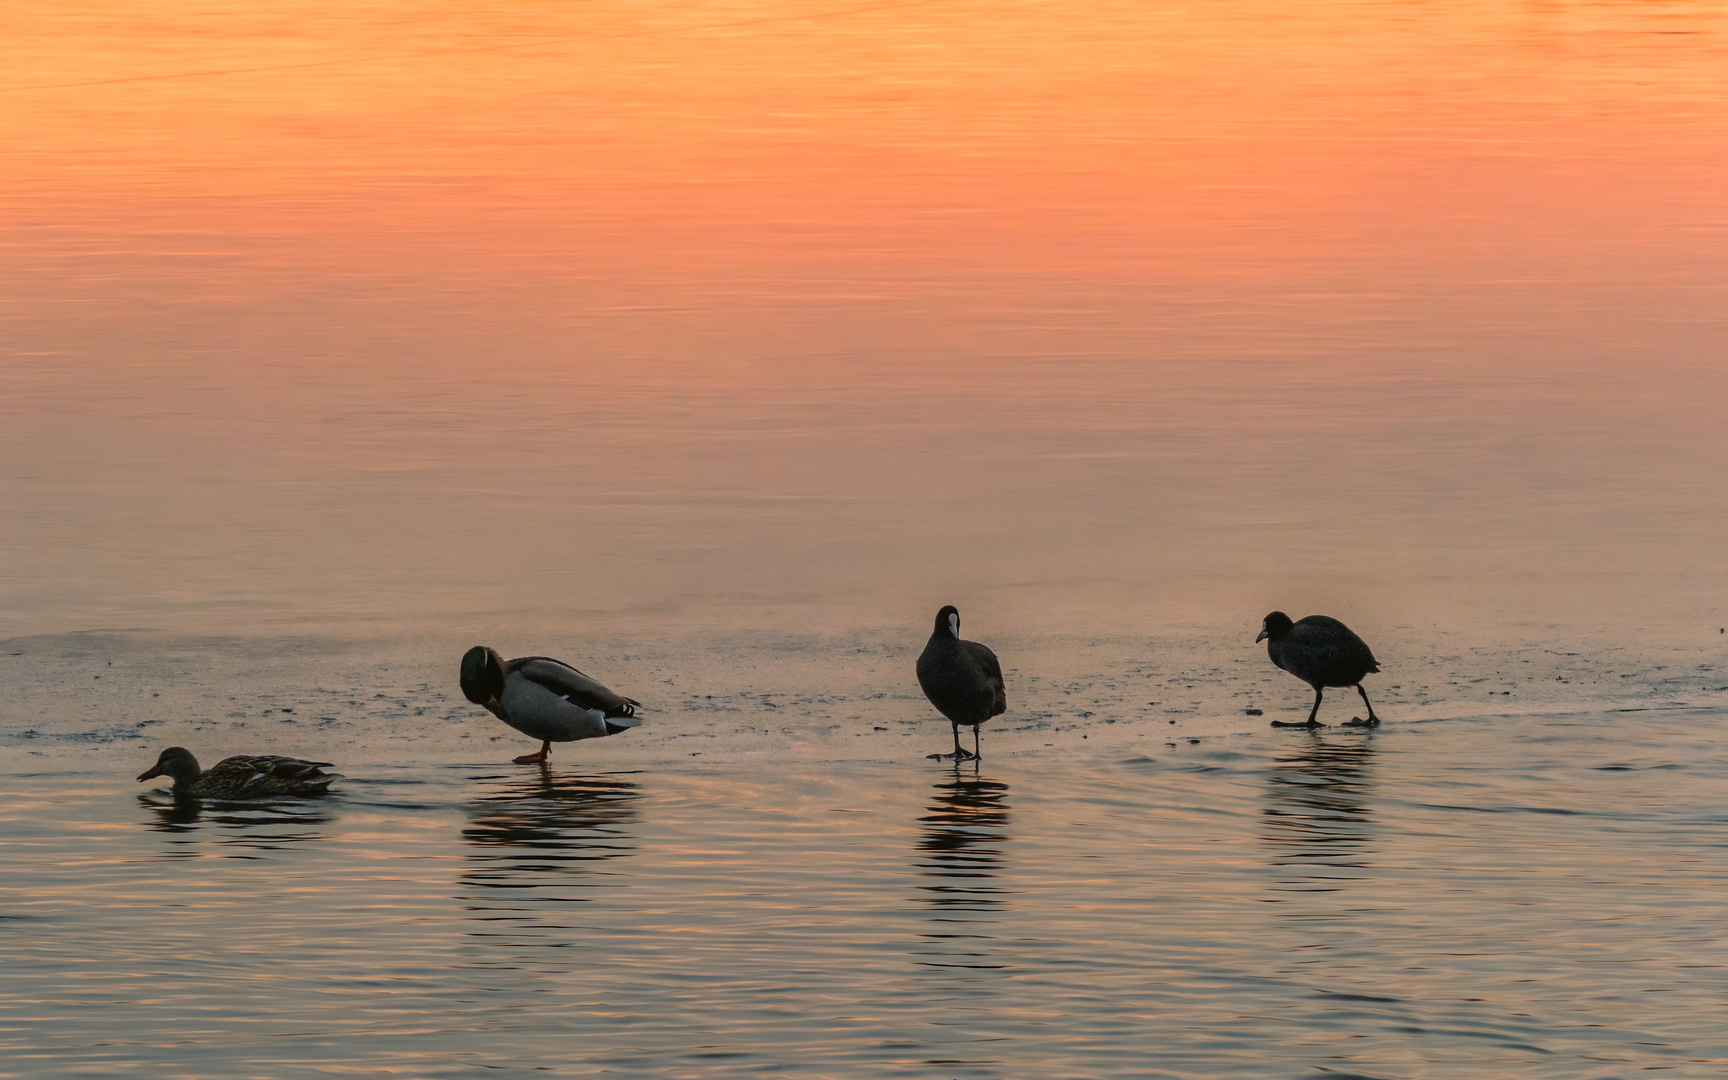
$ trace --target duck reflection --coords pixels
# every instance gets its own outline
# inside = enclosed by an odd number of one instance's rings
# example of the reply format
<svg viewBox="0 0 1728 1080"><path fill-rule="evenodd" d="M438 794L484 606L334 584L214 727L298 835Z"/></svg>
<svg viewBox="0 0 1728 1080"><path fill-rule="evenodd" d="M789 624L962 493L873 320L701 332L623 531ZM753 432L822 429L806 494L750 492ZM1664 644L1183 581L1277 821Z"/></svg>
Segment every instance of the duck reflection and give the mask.
<svg viewBox="0 0 1728 1080"><path fill-rule="evenodd" d="M994 971L1006 967L986 948L993 936L986 931L1005 907L1013 891L1001 884L1005 868L1003 848L1010 840L1009 785L979 775L977 764L956 764L951 774L933 787L934 795L921 819L914 865L920 879L915 897L933 921L947 926L919 935L921 945L913 951L918 965L968 973Z"/></svg>
<svg viewBox="0 0 1728 1080"><path fill-rule="evenodd" d="M563 928L544 921L567 905L596 899L585 891L623 886L622 876L606 867L607 863L635 852L632 830L642 795L637 784L616 775L592 776L556 774L544 763L523 779L511 778L470 804L463 839L472 847L461 879L470 916L490 925L474 936L500 939L502 944L549 944L545 936Z"/></svg>
<svg viewBox="0 0 1728 1080"><path fill-rule="evenodd" d="M1333 742L1319 733L1310 733L1297 751L1278 757L1267 779L1262 838L1269 847L1269 865L1287 870L1279 880L1286 891L1334 892L1368 866L1374 837L1371 766L1373 753L1373 735L1369 733Z"/></svg>
<svg viewBox="0 0 1728 1080"><path fill-rule="evenodd" d="M144 826L151 831L165 834L170 846L161 853L166 858L183 858L222 853L236 857L259 857L222 848L236 848L251 851L281 850L297 844L326 838L326 827L333 819L330 802L285 798L280 800L235 802L175 798L165 793L153 792L138 795ZM206 844L222 845L218 850L204 850Z"/></svg>

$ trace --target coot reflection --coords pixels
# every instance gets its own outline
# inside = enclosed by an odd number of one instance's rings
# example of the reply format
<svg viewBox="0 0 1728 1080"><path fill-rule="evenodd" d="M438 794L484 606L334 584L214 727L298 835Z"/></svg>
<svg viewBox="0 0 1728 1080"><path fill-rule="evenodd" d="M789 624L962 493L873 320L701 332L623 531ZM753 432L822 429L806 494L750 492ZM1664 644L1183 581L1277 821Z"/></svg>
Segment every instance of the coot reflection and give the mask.
<svg viewBox="0 0 1728 1080"><path fill-rule="evenodd" d="M1374 836L1371 766L1373 753L1372 735L1332 741L1317 733L1308 736L1305 745L1277 757L1267 779L1262 838L1270 846L1268 864L1289 870L1280 879L1284 888L1299 891L1334 891L1368 864Z"/></svg>
<svg viewBox="0 0 1728 1080"><path fill-rule="evenodd" d="M1012 947L998 941L997 922L1001 922L1014 891L1004 884L1009 870L1005 847L1011 840L1008 784L981 776L975 759L967 764L956 764L948 777L933 785L934 796L922 814L914 860L918 881L914 898L934 925L919 935L911 950L919 991L937 1010L925 1031L926 1073L931 1076L1002 1075L999 1007L1010 984Z"/></svg>
<svg viewBox="0 0 1728 1080"><path fill-rule="evenodd" d="M943 913L992 911L1009 891L992 883L1002 871L1001 846L1010 839L1007 829L1009 823L1008 784L969 774L958 765L953 775L933 786L937 796L920 819L922 827L917 866L920 874L928 880L919 886L926 902Z"/></svg>
<svg viewBox="0 0 1728 1080"><path fill-rule="evenodd" d="M935 796L919 820L921 826L914 863L920 879L915 897L935 926L919 935L911 950L911 961L923 974L919 981L931 984L923 991L954 1003L948 1008L952 1014L988 1015L1010 964L994 930L1012 891L1000 883L1005 871L1004 846L1009 840L1008 784L978 776L976 764L955 766L952 775L933 786ZM977 1058L976 1035L965 1035L966 1027L945 1024L932 1029L932 1065L948 1071L961 1064L994 1070L1001 1063Z"/></svg>

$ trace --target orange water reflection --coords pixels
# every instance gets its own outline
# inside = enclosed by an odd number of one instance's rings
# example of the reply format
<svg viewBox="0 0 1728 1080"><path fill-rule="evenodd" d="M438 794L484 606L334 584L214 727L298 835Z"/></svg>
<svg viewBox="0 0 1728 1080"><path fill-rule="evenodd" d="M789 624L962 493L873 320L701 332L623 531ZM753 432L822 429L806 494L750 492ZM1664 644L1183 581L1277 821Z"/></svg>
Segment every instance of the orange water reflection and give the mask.
<svg viewBox="0 0 1728 1080"><path fill-rule="evenodd" d="M218 3L18 5L0 47L2 324L13 355L0 397L7 548L28 553L8 605L23 621L168 620L234 603L308 614L675 606L742 596L795 605L870 594L877 618L924 610L931 590L1081 581L1100 619L1360 602L1406 617L1450 595L1507 615L1561 603L1606 573L1616 605L1728 586L1706 553L1722 527L1719 344L1728 305L1724 12L1707 4L1276 4L1239 0L1195 9L1124 3L631 4L246 8ZM1023 602L1046 612L1073 587Z"/></svg>

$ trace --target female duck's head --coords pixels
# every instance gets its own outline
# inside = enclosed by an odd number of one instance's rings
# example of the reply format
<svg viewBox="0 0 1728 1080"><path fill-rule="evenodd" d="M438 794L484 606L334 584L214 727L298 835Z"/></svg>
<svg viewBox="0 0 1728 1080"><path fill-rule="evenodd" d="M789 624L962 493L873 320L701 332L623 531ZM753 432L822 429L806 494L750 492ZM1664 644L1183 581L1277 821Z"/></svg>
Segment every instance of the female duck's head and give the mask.
<svg viewBox="0 0 1728 1080"><path fill-rule="evenodd" d="M189 783L197 780L202 771L194 755L187 748L175 746L165 749L160 754L157 762L153 767L137 777L139 782L162 776L169 776L178 783L183 781Z"/></svg>

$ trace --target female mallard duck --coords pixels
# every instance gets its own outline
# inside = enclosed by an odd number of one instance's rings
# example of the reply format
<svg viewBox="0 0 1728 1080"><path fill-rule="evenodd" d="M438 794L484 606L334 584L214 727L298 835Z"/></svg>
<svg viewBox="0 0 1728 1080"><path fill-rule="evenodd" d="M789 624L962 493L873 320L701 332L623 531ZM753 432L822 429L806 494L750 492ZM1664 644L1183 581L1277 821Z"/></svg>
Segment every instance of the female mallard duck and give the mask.
<svg viewBox="0 0 1728 1080"><path fill-rule="evenodd" d="M917 662L916 671L920 685L930 702L952 723L955 750L952 755L930 755L938 759L950 757L958 761L978 758L978 725L1006 711L1005 685L998 658L986 645L959 638L959 615L956 607L948 604L937 612L933 632ZM965 752L960 745L958 727L963 724L974 729L974 752Z"/></svg>
<svg viewBox="0 0 1728 1080"><path fill-rule="evenodd" d="M272 755L241 755L223 759L208 770L201 770L196 757L184 747L170 747L161 752L156 764L137 778L139 782L166 775L173 779L173 793L178 798L205 798L236 801L281 796L314 796L324 794L338 775L322 773L321 769L332 764Z"/></svg>
<svg viewBox="0 0 1728 1080"><path fill-rule="evenodd" d="M614 692L568 664L547 657L531 656L504 661L498 652L488 646L475 646L461 659L460 684L466 699L487 709L514 729L542 742L541 751L513 759L517 764L546 763L551 743L609 736L641 724L634 714L640 703Z"/></svg>
<svg viewBox="0 0 1728 1080"><path fill-rule="evenodd" d="M1361 682L1364 675L1380 671L1378 663L1364 641L1340 621L1326 616L1312 615L1294 622L1282 611L1274 611L1265 618L1256 642L1268 639L1268 654L1275 665L1310 684L1316 690L1316 700L1305 724L1272 721L1274 726L1320 726L1316 719L1325 687L1356 687L1369 711L1368 720L1351 722L1365 727L1379 724Z"/></svg>

